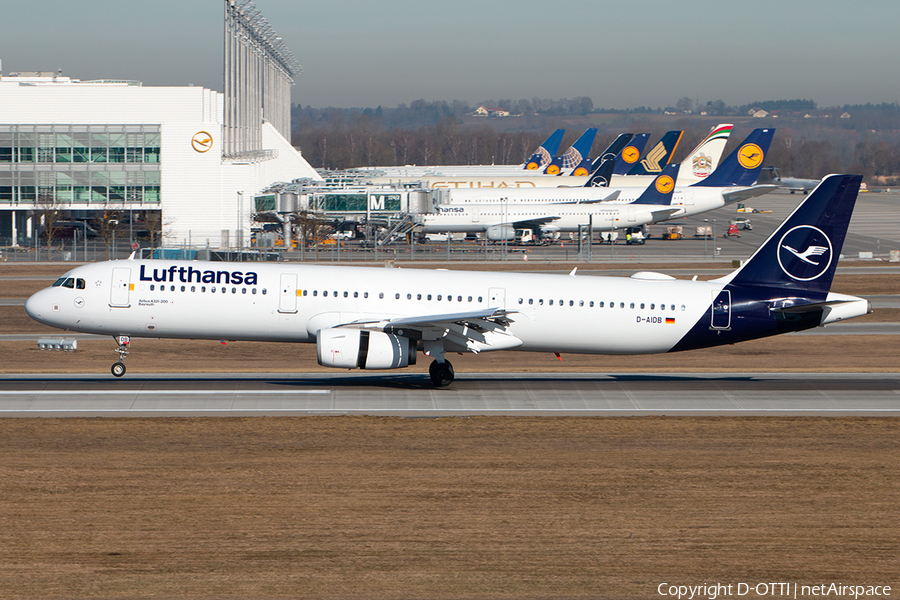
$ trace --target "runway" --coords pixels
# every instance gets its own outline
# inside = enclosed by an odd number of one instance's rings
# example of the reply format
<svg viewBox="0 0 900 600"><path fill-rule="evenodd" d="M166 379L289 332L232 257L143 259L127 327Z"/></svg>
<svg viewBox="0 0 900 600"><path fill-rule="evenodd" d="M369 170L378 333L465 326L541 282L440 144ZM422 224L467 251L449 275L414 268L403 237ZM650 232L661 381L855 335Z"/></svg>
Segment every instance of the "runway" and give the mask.
<svg viewBox="0 0 900 600"><path fill-rule="evenodd" d="M0 417L138 417L365 415L417 417L442 417L486 415L529 416L638 416L659 415L682 416L900 416L900 373L858 374L748 374L744 373L576 374L543 373L525 374L460 374L449 388L432 389L426 376L405 374L251 374L235 377L207 374L184 376L159 375L113 380L96 376L0 375Z"/></svg>

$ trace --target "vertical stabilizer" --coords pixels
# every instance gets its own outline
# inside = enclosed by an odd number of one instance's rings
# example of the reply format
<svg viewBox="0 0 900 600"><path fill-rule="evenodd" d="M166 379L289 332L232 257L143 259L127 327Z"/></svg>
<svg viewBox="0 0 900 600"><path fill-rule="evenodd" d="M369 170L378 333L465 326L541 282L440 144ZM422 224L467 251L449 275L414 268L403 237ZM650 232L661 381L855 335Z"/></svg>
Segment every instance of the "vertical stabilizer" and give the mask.
<svg viewBox="0 0 900 600"><path fill-rule="evenodd" d="M721 162L725 147L733 128L733 124L720 124L712 128L710 132L681 163L680 178L677 185L681 186L690 185L706 178L716 169Z"/></svg>
<svg viewBox="0 0 900 600"><path fill-rule="evenodd" d="M674 163L665 167L662 171L636 200L631 204L671 205L672 198L676 185L675 185L680 167L679 163Z"/></svg>
<svg viewBox="0 0 900 600"><path fill-rule="evenodd" d="M658 175L669 162L678 145L683 134L683 131L670 131L665 134L656 145L651 148L646 154L628 173L628 175Z"/></svg>
<svg viewBox="0 0 900 600"><path fill-rule="evenodd" d="M862 178L857 175L828 175L806 198L743 266L722 280L733 285L753 285L796 289L823 295L829 291L837 264L847 232Z"/></svg>
<svg viewBox="0 0 900 600"><path fill-rule="evenodd" d="M617 157L613 172L614 175L624 175L628 173L640 159L649 139L650 133L641 133L634 136L629 144L621 151Z"/></svg>
<svg viewBox="0 0 900 600"><path fill-rule="evenodd" d="M542 166L550 163L556 157L565 131L565 129L557 129L554 133L550 135L532 155L530 159L525 164L525 170L537 170Z"/></svg>
<svg viewBox="0 0 900 600"><path fill-rule="evenodd" d="M597 128L588 128L565 153L554 158L544 171L545 174L556 175L560 175L564 169L568 169L575 170L587 160L597 132Z"/></svg>
<svg viewBox="0 0 900 600"><path fill-rule="evenodd" d="M756 129L744 140L738 148L723 161L708 177L693 185L697 187L749 187L756 183L776 129L770 128L768 129Z"/></svg>

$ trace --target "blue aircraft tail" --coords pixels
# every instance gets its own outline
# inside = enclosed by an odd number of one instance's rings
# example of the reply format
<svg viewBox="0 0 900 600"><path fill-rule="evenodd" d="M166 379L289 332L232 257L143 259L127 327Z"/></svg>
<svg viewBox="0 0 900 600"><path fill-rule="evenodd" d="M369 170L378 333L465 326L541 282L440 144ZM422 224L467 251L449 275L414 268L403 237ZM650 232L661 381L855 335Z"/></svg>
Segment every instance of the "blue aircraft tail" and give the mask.
<svg viewBox="0 0 900 600"><path fill-rule="evenodd" d="M672 198L674 191L680 165L679 163L674 163L665 167L662 171L646 189L632 204L639 204L671 205Z"/></svg>
<svg viewBox="0 0 900 600"><path fill-rule="evenodd" d="M693 185L699 187L748 187L756 184L766 155L774 135L775 129L756 129L746 138L736 150L723 161L708 177Z"/></svg>
<svg viewBox="0 0 900 600"><path fill-rule="evenodd" d="M601 154L592 161L590 171L592 173L598 169L605 159L614 159L628 144L634 136L634 134L628 133L623 133L618 136Z"/></svg>
<svg viewBox="0 0 900 600"><path fill-rule="evenodd" d="M807 294L826 295L830 289L837 264L847 232L862 178L857 175L830 175L821 182L741 268L725 278L732 285L761 286L801 290Z"/></svg>
<svg viewBox="0 0 900 600"><path fill-rule="evenodd" d="M557 155L565 130L566 129L557 129L554 133L550 135L532 155L525 164L524 170L537 170L542 166L550 163Z"/></svg>
<svg viewBox="0 0 900 600"><path fill-rule="evenodd" d="M627 174L629 170L633 168L640 158L649 139L650 133L642 133L634 136L629 144L618 155L613 171L613 175L623 175Z"/></svg>
<svg viewBox="0 0 900 600"><path fill-rule="evenodd" d="M593 172L583 187L609 187L615 163L615 158L608 158L603 160Z"/></svg>
<svg viewBox="0 0 900 600"><path fill-rule="evenodd" d="M669 162L684 132L680 131L671 131L666 133L654 147L646 153L645 157L636 164L628 171L628 175L658 175Z"/></svg>
<svg viewBox="0 0 900 600"><path fill-rule="evenodd" d="M577 169L583 162L587 160L597 132L597 128L588 128L564 154L555 157L547 167L544 172L545 174L556 175L560 175L563 169Z"/></svg>

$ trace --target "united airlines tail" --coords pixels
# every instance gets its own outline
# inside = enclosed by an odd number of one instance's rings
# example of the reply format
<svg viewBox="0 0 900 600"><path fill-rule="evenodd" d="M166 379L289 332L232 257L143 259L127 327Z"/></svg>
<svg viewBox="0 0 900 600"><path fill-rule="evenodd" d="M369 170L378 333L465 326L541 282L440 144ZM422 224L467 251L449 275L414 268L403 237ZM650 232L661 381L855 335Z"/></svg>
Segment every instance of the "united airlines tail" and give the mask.
<svg viewBox="0 0 900 600"><path fill-rule="evenodd" d="M557 155L565 130L566 129L557 129L554 133L550 135L532 155L530 159L525 164L525 170L537 170L543 165L549 164Z"/></svg>
<svg viewBox="0 0 900 600"><path fill-rule="evenodd" d="M544 171L545 174L556 175L560 175L563 169L576 169L587 161L597 132L597 128L588 128L565 153L554 158Z"/></svg>
<svg viewBox="0 0 900 600"><path fill-rule="evenodd" d="M621 151L617 157L613 171L613 175L624 175L628 173L640 159L646 145L649 139L650 133L641 133L634 136L629 144Z"/></svg>
<svg viewBox="0 0 900 600"><path fill-rule="evenodd" d="M655 175L661 172L664 167L668 164L684 132L680 131L669 131L661 139L628 173L628 175Z"/></svg>
<svg viewBox="0 0 900 600"><path fill-rule="evenodd" d="M748 187L754 185L757 181L766 155L774 135L775 129L755 129L734 152L730 155L707 177L692 186L725 187Z"/></svg>

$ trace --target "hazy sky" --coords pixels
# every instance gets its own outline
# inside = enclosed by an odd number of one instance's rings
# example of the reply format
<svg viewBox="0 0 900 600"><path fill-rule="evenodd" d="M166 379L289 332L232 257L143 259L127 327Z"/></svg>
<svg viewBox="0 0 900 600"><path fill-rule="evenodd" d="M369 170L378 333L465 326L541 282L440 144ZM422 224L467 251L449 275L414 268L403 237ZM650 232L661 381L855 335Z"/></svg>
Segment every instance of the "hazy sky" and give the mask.
<svg viewBox="0 0 900 600"><path fill-rule="evenodd" d="M863 103L900 102L900 86L895 79L900 59L900 7L895 0L817 1L694 2L610 0L528 3L507 0L446 2L334 0L311 2L292 0L254 0L303 67L293 89L293 102L319 107L390 107L417 99L478 101L496 99L592 97L595 107L672 106L680 97L738 105L760 100L808 98L823 106ZM145 85L200 85L222 91L223 0L87 0L32 0L28 2L3 1L0 17L0 58L3 72L63 69L63 74L79 79L116 78L141 80Z"/></svg>

